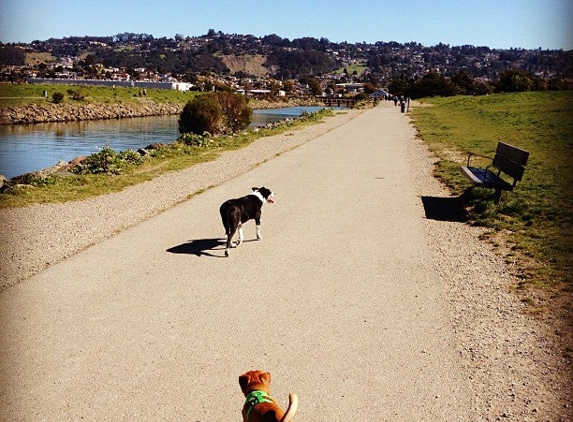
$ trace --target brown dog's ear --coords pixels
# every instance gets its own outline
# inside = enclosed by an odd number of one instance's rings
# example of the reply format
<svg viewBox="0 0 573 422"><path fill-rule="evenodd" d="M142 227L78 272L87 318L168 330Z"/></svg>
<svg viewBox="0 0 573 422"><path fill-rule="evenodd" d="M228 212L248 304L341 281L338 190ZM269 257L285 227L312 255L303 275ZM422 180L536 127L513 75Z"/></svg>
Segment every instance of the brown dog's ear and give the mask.
<svg viewBox="0 0 573 422"><path fill-rule="evenodd" d="M271 379L271 374L268 372L261 372L259 375L259 379L261 383L267 387L271 386L270 385Z"/></svg>
<svg viewBox="0 0 573 422"><path fill-rule="evenodd" d="M249 384L250 382L250 378L249 373L248 373L241 375L239 378L239 383L243 392L244 392L246 388Z"/></svg>

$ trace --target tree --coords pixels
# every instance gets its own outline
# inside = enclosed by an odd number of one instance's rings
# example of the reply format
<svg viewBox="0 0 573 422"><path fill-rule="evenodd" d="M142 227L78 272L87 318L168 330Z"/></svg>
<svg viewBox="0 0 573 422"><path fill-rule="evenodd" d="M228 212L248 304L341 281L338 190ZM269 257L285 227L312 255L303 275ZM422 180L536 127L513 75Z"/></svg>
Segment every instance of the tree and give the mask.
<svg viewBox="0 0 573 422"><path fill-rule="evenodd" d="M474 93L474 81L470 74L464 71L460 70L454 74L451 78L452 83L454 83L458 89L458 93L465 95L470 95Z"/></svg>
<svg viewBox="0 0 573 422"><path fill-rule="evenodd" d="M497 86L497 90L501 92L516 92L531 91L534 85L534 81L529 73L518 69L509 69L501 72Z"/></svg>
<svg viewBox="0 0 573 422"><path fill-rule="evenodd" d="M456 88L454 84L443 76L435 72L430 72L422 78L418 80L412 85L409 88L406 93L407 96L413 98L418 98L438 96L451 96L456 95Z"/></svg>
<svg viewBox="0 0 573 422"><path fill-rule="evenodd" d="M404 74L399 77L394 79L389 83L388 88L391 93L398 96L405 95L408 90L413 83L411 80L407 80Z"/></svg>
<svg viewBox="0 0 573 422"><path fill-rule="evenodd" d="M377 90L376 86L373 84L369 82L365 83L364 84L364 92L367 94L371 94Z"/></svg>
<svg viewBox="0 0 573 422"><path fill-rule="evenodd" d="M24 49L14 46L7 45L3 46L0 46L0 64L5 65L18 65L20 66L25 64L26 53Z"/></svg>
<svg viewBox="0 0 573 422"><path fill-rule="evenodd" d="M313 78L309 78L308 80L308 84L311 94L315 96L318 96L322 94L322 88L319 81L317 79Z"/></svg>

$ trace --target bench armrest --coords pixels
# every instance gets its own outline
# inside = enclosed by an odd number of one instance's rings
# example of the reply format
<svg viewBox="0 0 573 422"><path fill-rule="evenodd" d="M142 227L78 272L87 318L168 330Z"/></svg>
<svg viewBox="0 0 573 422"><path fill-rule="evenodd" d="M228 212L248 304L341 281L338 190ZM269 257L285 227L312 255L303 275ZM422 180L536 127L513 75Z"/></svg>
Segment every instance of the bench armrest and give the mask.
<svg viewBox="0 0 573 422"><path fill-rule="evenodd" d="M488 159L493 161L493 158L488 156L486 156L479 154L471 152L468 153L467 164L468 168L470 165L470 161L472 156L477 156L479 157Z"/></svg>

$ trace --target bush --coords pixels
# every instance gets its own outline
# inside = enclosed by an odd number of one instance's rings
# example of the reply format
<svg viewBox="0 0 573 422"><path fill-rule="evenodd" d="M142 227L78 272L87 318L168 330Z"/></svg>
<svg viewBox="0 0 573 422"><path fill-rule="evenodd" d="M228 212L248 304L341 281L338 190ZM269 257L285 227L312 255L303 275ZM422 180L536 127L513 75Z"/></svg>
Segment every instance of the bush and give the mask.
<svg viewBox="0 0 573 422"><path fill-rule="evenodd" d="M57 175L53 174L44 175L39 172L33 172L22 175L19 179L18 183L26 185L31 185L37 187L42 187L50 185L53 185L57 183Z"/></svg>
<svg viewBox="0 0 573 422"><path fill-rule="evenodd" d="M120 174L122 168L129 164L138 165L143 163L144 159L139 153L133 150L128 150L117 153L106 144L100 151L89 156L71 171L77 174Z"/></svg>
<svg viewBox="0 0 573 422"><path fill-rule="evenodd" d="M188 146L205 147L215 146L214 140L208 132L205 132L201 135L193 133L184 133L177 139L181 142Z"/></svg>
<svg viewBox="0 0 573 422"><path fill-rule="evenodd" d="M61 103L64 99L64 94L60 92L55 92L52 96L52 101L56 104L57 104Z"/></svg>
<svg viewBox="0 0 573 422"><path fill-rule="evenodd" d="M252 120L253 111L248 105L244 96L227 92L221 92L216 94L216 98L222 109L223 113L223 124L222 133L236 133L246 129Z"/></svg>
<svg viewBox="0 0 573 422"><path fill-rule="evenodd" d="M122 151L117 155L117 159L123 163L138 165L142 164L145 158L136 151L132 150L124 150L126 151Z"/></svg>
<svg viewBox="0 0 573 422"><path fill-rule="evenodd" d="M248 105L244 97L240 95L227 92L221 92L219 93L211 93L195 97L194 99L186 104L180 116L179 123L179 130L180 134L187 133L202 134L206 132L213 134L225 133L229 134L238 132L247 128L252 120L252 110Z"/></svg>
<svg viewBox="0 0 573 422"><path fill-rule="evenodd" d="M94 174L101 173L119 174L119 170L116 159L117 153L106 144L100 151L89 156L76 168L78 173L90 173Z"/></svg>
<svg viewBox="0 0 573 422"><path fill-rule="evenodd" d="M79 89L75 90L71 89L70 88L67 92L73 100L79 101L83 101L85 99L86 95Z"/></svg>
<svg viewBox="0 0 573 422"><path fill-rule="evenodd" d="M207 132L215 134L219 132L220 123L222 119L222 111L221 107L215 98L213 94L208 94L195 97L194 99L186 104L179 118L179 133L191 133L200 134Z"/></svg>

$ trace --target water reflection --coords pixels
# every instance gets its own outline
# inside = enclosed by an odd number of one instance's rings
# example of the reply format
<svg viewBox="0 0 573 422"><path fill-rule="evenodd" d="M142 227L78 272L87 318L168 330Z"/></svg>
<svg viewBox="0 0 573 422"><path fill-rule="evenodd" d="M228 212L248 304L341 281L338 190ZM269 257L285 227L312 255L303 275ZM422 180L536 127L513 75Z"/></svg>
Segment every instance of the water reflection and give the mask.
<svg viewBox="0 0 573 422"><path fill-rule="evenodd" d="M82 121L66 123L46 123L27 125L0 126L0 174L10 177L32 171L52 166L60 160L68 161L80 155L89 155L98 151L101 147L108 145L116 151L131 149L137 150L152 143L161 142L165 143L172 142L178 137L178 116L161 116L157 117L149 117L100 121Z"/></svg>

